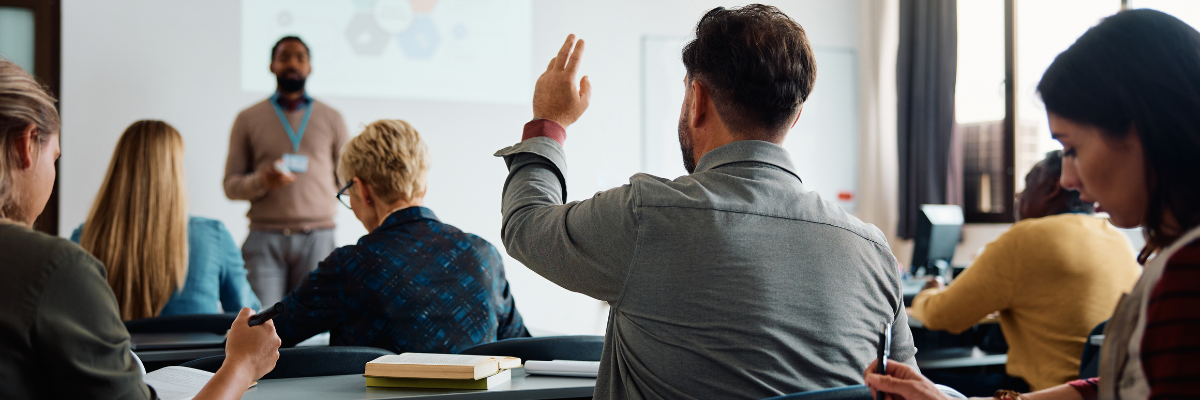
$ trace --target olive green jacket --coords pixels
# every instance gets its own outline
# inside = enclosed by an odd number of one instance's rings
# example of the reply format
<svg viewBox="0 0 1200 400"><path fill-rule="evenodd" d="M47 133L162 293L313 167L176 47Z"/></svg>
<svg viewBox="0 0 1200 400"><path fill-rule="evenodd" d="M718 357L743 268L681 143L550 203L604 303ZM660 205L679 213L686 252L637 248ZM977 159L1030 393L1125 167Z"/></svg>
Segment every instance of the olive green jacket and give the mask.
<svg viewBox="0 0 1200 400"><path fill-rule="evenodd" d="M130 337L119 315L117 301L107 282L103 265L80 247L68 241L0 220L0 356L0 398L43 399L76 398L99 399L146 399L154 396L142 381L140 371L130 354Z"/></svg>

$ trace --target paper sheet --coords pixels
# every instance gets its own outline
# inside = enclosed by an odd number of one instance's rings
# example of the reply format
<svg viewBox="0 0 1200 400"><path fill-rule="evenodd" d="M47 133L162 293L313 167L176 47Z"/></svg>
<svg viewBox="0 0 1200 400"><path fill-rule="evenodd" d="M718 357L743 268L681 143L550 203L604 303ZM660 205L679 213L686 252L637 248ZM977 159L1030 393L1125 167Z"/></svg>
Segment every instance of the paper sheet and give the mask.
<svg viewBox="0 0 1200 400"><path fill-rule="evenodd" d="M528 374L566 376L577 377L597 377L600 363L591 361L579 361L556 360L552 361L525 361L525 370Z"/></svg>

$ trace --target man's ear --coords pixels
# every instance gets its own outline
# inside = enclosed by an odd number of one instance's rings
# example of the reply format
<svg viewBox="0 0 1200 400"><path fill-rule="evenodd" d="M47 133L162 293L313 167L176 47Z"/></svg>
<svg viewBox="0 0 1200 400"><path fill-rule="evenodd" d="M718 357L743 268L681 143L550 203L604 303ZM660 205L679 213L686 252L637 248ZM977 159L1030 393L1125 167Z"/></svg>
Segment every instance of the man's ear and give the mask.
<svg viewBox="0 0 1200 400"><path fill-rule="evenodd" d="M708 105L711 99L705 85L698 79L693 79L691 82L692 100L688 107L691 107L690 114L690 119L688 123L690 127L695 128L706 122L707 117L706 112Z"/></svg>
<svg viewBox="0 0 1200 400"><path fill-rule="evenodd" d="M1061 195L1065 194L1064 190L1056 179L1046 184L1048 186L1046 195L1048 199L1058 198Z"/></svg>
<svg viewBox="0 0 1200 400"><path fill-rule="evenodd" d="M803 109L803 105L801 105L801 106L797 112L797 114L794 119L789 130L793 128L798 122L799 118L802 113Z"/></svg>
<svg viewBox="0 0 1200 400"><path fill-rule="evenodd" d="M37 153L37 126L31 122L15 139L13 145L17 152L18 168L24 170L32 167L35 161L34 155Z"/></svg>

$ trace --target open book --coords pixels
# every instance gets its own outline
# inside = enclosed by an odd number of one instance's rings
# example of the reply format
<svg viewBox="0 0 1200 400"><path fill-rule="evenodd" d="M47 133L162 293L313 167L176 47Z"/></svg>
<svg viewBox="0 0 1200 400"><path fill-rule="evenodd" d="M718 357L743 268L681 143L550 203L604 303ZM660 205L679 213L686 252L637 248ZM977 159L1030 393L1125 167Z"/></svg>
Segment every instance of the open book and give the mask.
<svg viewBox="0 0 1200 400"><path fill-rule="evenodd" d="M190 400L203 389L215 374L194 368L178 366L168 366L143 375L143 382L154 389L159 399L164 400ZM257 385L257 381L250 384L251 388Z"/></svg>
<svg viewBox="0 0 1200 400"><path fill-rule="evenodd" d="M502 370L519 367L522 361L518 358L509 357L459 355L416 353L405 353L398 355L383 356L365 364L365 376L400 378L466 379L480 379L494 375Z"/></svg>
<svg viewBox="0 0 1200 400"><path fill-rule="evenodd" d="M169 366L148 373L142 377L145 384L153 388L161 400L191 400L207 384L214 374L209 372L187 367L175 366Z"/></svg>

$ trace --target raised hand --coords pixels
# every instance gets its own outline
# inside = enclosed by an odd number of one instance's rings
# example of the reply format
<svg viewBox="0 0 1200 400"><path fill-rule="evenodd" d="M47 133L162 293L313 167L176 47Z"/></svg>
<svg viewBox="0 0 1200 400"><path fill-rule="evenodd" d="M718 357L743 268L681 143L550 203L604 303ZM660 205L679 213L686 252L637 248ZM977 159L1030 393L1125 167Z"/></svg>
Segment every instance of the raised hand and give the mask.
<svg viewBox="0 0 1200 400"><path fill-rule="evenodd" d="M588 107L591 91L590 83L587 76L582 77L577 86L575 80L584 48L584 43L582 39L575 41L575 34L570 34L559 52L550 62L546 71L537 79L532 105L535 118L548 119L566 127L578 120Z"/></svg>

